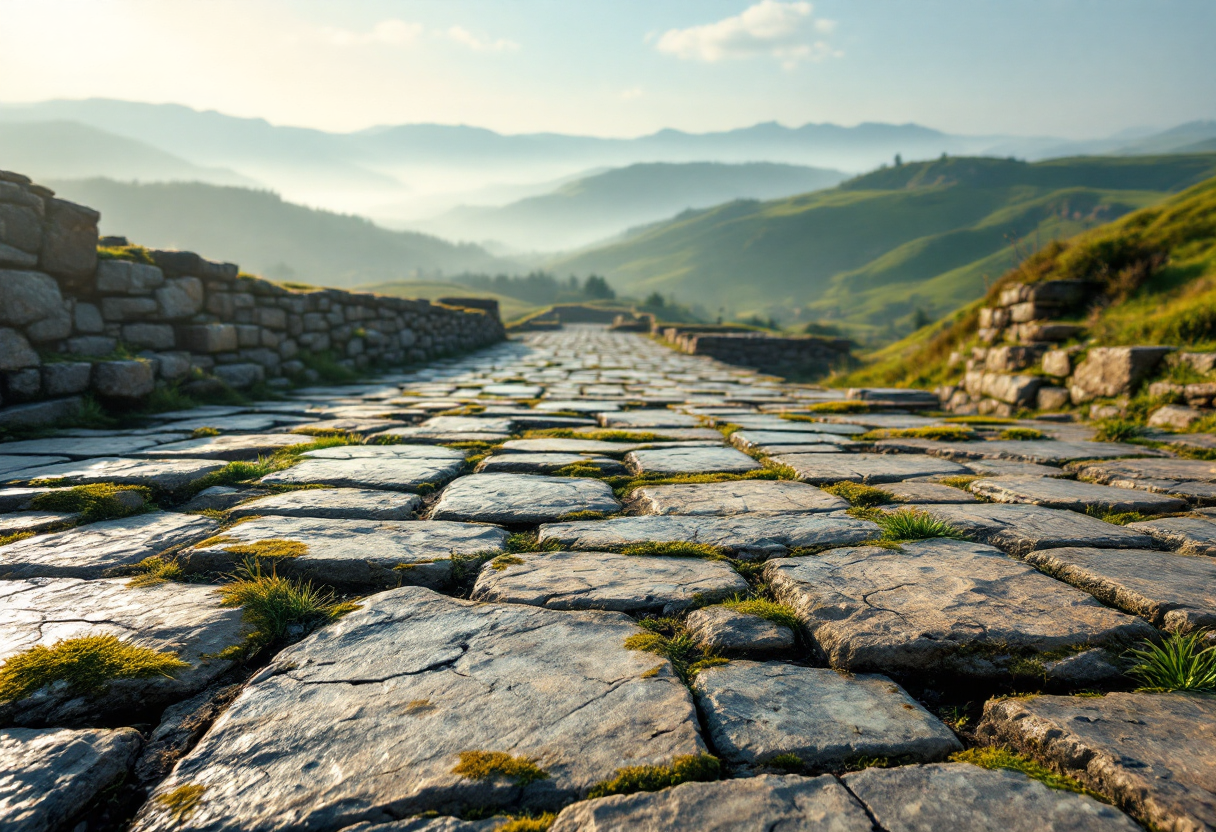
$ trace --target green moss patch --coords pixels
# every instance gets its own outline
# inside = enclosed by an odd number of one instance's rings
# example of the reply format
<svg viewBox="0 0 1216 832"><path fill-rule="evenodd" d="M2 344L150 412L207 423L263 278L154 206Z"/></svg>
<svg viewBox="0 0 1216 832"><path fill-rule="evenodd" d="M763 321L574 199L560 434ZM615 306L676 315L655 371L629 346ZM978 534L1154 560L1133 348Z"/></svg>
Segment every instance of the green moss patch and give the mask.
<svg viewBox="0 0 1216 832"><path fill-rule="evenodd" d="M543 813L535 817L521 817L513 818L506 823L496 828L494 832L544 832L550 828L557 816L552 813Z"/></svg>
<svg viewBox="0 0 1216 832"><path fill-rule="evenodd" d="M212 437L220 435L220 432L217 428L205 426L194 429L191 433L190 438L194 439Z"/></svg>
<svg viewBox="0 0 1216 832"><path fill-rule="evenodd" d="M484 780L499 777L510 780L517 786L525 786L535 782L549 778L549 773L539 767L534 760L521 756L514 756L504 752L472 751L459 752L460 761L450 772L471 780Z"/></svg>
<svg viewBox="0 0 1216 832"><path fill-rule="evenodd" d="M978 438L974 430L968 427L953 425L929 426L916 428L872 430L855 438L863 441L871 440L907 438L922 439L937 441L970 441Z"/></svg>
<svg viewBox="0 0 1216 832"><path fill-rule="evenodd" d="M85 521L92 522L125 517L144 512L150 508L151 490L145 487L99 483L54 490L38 495L31 500L31 508L43 511L80 514Z"/></svg>
<svg viewBox="0 0 1216 832"><path fill-rule="evenodd" d="M127 585L131 587L149 587L172 581L181 581L184 576L180 563L175 559L165 559L158 555L146 558L136 565L137 574L129 580Z"/></svg>
<svg viewBox="0 0 1216 832"><path fill-rule="evenodd" d="M493 559L490 563L491 568L497 571L503 571L513 565L522 565L526 562L521 558L515 555L509 554L505 555L501 555Z"/></svg>
<svg viewBox="0 0 1216 832"><path fill-rule="evenodd" d="M962 490L969 491L969 486L977 480L982 479L982 477L977 475L961 475L957 476L944 477L938 480L938 483Z"/></svg>
<svg viewBox="0 0 1216 832"><path fill-rule="evenodd" d="M1033 760L1013 752L1006 748L995 747L972 748L950 756L951 761L969 763L989 769L1018 771L1052 789L1085 794L1104 800L1105 798L1091 791L1074 779L1066 775L1058 774Z"/></svg>
<svg viewBox="0 0 1216 832"><path fill-rule="evenodd" d="M185 784L165 793L155 796L153 802L168 811L175 822L180 824L192 816L198 807L207 787L200 784Z"/></svg>
<svg viewBox="0 0 1216 832"><path fill-rule="evenodd" d="M755 616L785 627L797 632L799 627L799 621L793 607L762 598L750 598L746 599L736 598L722 603L721 605L741 613Z"/></svg>
<svg viewBox="0 0 1216 832"><path fill-rule="evenodd" d="M296 558L308 554L308 546L304 542L282 539L267 539L248 542L244 542L227 535L218 535L200 542L197 546L201 548L216 546L223 546L223 551L240 557L251 558L284 559ZM257 519L252 517L245 520Z"/></svg>
<svg viewBox="0 0 1216 832"><path fill-rule="evenodd" d="M573 521L579 521L602 520L607 516L604 512L591 510L582 510L584 511L569 512L558 517L558 521L564 522Z"/></svg>
<svg viewBox="0 0 1216 832"><path fill-rule="evenodd" d="M93 635L62 640L51 647L38 646L9 657L0 667L0 701L18 700L48 685L65 681L71 691L84 695L94 695L104 692L112 680L171 676L173 672L189 666L174 653L157 651L124 641L113 635Z"/></svg>
<svg viewBox="0 0 1216 832"><path fill-rule="evenodd" d="M34 536L34 532L25 531L17 532L6 535L0 535L0 547L2 547Z"/></svg>
<svg viewBox="0 0 1216 832"><path fill-rule="evenodd" d="M709 544L680 541L672 542L648 542L629 545L621 548L621 554L632 556L648 556L691 557L712 560L721 560L725 558L725 549Z"/></svg>
<svg viewBox="0 0 1216 832"><path fill-rule="evenodd" d="M1104 442L1127 442L1136 438L1143 432L1143 428L1135 421L1119 418L1110 418L1094 422L1096 429L1093 440Z"/></svg>
<svg viewBox="0 0 1216 832"><path fill-rule="evenodd" d="M1017 427L1004 430L999 434L999 438L1003 440L1029 441L1049 438L1041 431L1033 428Z"/></svg>
<svg viewBox="0 0 1216 832"><path fill-rule="evenodd" d="M887 491L864 484L848 482L841 482L825 486L821 489L843 499L855 507L871 507L891 503L895 501L894 495Z"/></svg>
<svg viewBox="0 0 1216 832"><path fill-rule="evenodd" d="M650 765L619 768L612 779L593 785L586 796L591 799L620 794L624 795L642 792L659 791L685 782L717 780L721 774L721 762L710 754L676 756L667 765Z"/></svg>
<svg viewBox="0 0 1216 832"><path fill-rule="evenodd" d="M673 437L647 431L633 431L608 429L585 431L577 431L567 428L527 430L523 435L524 439L545 438L580 439L613 442L643 442L674 441Z"/></svg>
<svg viewBox="0 0 1216 832"><path fill-rule="evenodd" d="M561 549L561 544L555 540L548 540L543 543L539 542L537 534L533 532L510 533L505 543L505 550L509 553L527 553L551 551L557 551Z"/></svg>

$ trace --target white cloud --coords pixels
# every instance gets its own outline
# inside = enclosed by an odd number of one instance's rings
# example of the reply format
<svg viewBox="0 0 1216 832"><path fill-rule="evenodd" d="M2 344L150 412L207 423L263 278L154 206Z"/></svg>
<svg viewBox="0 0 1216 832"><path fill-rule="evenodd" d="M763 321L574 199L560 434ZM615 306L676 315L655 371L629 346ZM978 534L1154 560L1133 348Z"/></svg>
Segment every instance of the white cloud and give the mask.
<svg viewBox="0 0 1216 832"><path fill-rule="evenodd" d="M354 46L370 44L378 44L398 46L407 45L416 40L423 30L422 24L395 19L389 19L378 22L369 32L355 32L338 28L326 27L320 30L323 38L333 45L342 46Z"/></svg>
<svg viewBox="0 0 1216 832"><path fill-rule="evenodd" d="M761 0L738 15L712 23L664 32L656 44L658 50L685 60L698 60L711 63L725 60L768 56L778 60L788 69L803 61L818 61L828 57L839 57L842 53L822 38L834 30L834 21L814 18L812 4L803 0L795 2L780 2L776 0Z"/></svg>
<svg viewBox="0 0 1216 832"><path fill-rule="evenodd" d="M514 51L519 48L519 44L506 39L491 40L487 38L482 38L457 25L453 25L445 33L447 38L474 51L483 52L493 52Z"/></svg>

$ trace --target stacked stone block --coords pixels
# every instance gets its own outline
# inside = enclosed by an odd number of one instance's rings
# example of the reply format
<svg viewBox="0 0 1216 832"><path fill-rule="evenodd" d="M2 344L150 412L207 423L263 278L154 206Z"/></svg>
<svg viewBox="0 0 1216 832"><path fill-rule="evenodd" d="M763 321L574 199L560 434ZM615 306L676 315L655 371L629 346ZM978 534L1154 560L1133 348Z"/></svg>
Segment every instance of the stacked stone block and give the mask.
<svg viewBox="0 0 1216 832"><path fill-rule="evenodd" d="M0 171L0 423L40 423L68 415L86 391L113 403L135 402L165 383L224 384L240 389L262 382L285 386L292 379L310 379L300 353L330 354L349 368L414 364L491 344L506 337L496 310L441 304L332 289L298 292L241 272L235 264L212 262L192 252L132 250L131 259L98 259L98 212L54 197L53 192L18 174ZM127 243L120 237L104 241L118 249Z"/></svg>

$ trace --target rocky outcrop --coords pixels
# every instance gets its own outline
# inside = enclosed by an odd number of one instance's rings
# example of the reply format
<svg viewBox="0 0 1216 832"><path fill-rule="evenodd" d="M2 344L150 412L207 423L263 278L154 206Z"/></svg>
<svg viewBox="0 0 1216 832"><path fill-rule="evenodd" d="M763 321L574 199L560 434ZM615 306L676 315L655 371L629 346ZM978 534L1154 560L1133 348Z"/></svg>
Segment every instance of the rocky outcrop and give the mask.
<svg viewBox="0 0 1216 832"><path fill-rule="evenodd" d="M0 425L37 424L67 415L79 404L73 397L90 392L105 402L122 405L140 401L158 386L181 384L190 391L224 384L241 390L265 382L275 385L318 379L304 360L310 355L325 356L352 369L413 364L487 345L505 337L496 309L477 299L452 299L443 304L332 289L299 290L241 273L236 264L212 262L192 252L149 250L127 245L124 238L106 238L99 250L98 212L54 197L53 192L16 173L0 171ZM59 400L62 406L47 408L44 400Z"/></svg>

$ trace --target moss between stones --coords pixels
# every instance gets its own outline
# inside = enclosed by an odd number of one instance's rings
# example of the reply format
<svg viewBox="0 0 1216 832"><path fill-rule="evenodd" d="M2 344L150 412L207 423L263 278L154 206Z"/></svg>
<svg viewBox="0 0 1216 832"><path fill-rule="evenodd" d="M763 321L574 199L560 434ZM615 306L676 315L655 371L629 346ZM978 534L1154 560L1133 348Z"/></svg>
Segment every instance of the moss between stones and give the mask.
<svg viewBox="0 0 1216 832"><path fill-rule="evenodd" d="M521 756L513 756L505 752L491 752L474 750L460 752L460 761L450 772L472 780L483 780L495 777L501 777L512 781L518 786L526 786L534 782L549 778L549 773L539 767L534 760Z"/></svg>
<svg viewBox="0 0 1216 832"><path fill-rule="evenodd" d="M181 823L190 817L198 807L202 797L207 787L200 784L185 784L167 792L156 796L152 799L156 804L167 810L175 822Z"/></svg>
<svg viewBox="0 0 1216 832"><path fill-rule="evenodd" d="M725 549L709 544L680 541L671 542L647 542L623 546L620 553L629 556L655 556L703 558L709 560L725 560Z"/></svg>
<svg viewBox="0 0 1216 832"><path fill-rule="evenodd" d="M555 540L547 540L542 543L538 541L537 532L520 532L509 534L504 547L507 553L527 553L551 551L561 550L561 544Z"/></svg>
<svg viewBox="0 0 1216 832"><path fill-rule="evenodd" d="M523 439L550 438L591 440L613 442L643 442L676 441L675 438L661 434L647 431L635 431L607 429L603 430L581 431L565 428L552 428L554 429L529 430L524 432Z"/></svg>
<svg viewBox="0 0 1216 832"><path fill-rule="evenodd" d="M72 692L84 695L96 695L105 691L110 681L129 678L168 677L175 671L190 666L171 652L162 652L139 646L107 634L80 637L62 640L51 647L37 646L8 658L0 667L0 701L18 700L48 685L65 681Z"/></svg>
<svg viewBox="0 0 1216 832"><path fill-rule="evenodd" d="M54 490L35 496L31 501L31 507L38 510L78 514L88 523L131 516L148 510L152 494L148 487L99 483Z"/></svg>
<svg viewBox="0 0 1216 832"><path fill-rule="evenodd" d="M801 773L805 768L805 764L801 757L793 753L781 753L763 762L765 766L790 773Z"/></svg>
<svg viewBox="0 0 1216 832"><path fill-rule="evenodd" d="M637 623L647 632L637 633L626 638L623 645L626 649L649 652L667 658L677 676L687 684L702 669L727 663L726 659L717 656L705 650L696 643L681 619L673 617L643 618Z"/></svg>
<svg viewBox="0 0 1216 832"><path fill-rule="evenodd" d="M513 818L503 825L496 828L494 832L544 832L550 828L557 816L552 813L544 813L534 818L526 817Z"/></svg>
<svg viewBox="0 0 1216 832"><path fill-rule="evenodd" d="M506 554L494 558L490 563L491 568L497 571L503 571L513 565L521 565L525 563L523 559L511 554Z"/></svg>
<svg viewBox="0 0 1216 832"><path fill-rule="evenodd" d="M203 548L222 546L224 551L237 556L250 558L287 559L299 557L308 553L308 546L300 541L281 539L266 539L248 542L244 542L227 535L217 535L200 542L196 547Z"/></svg>
<svg viewBox="0 0 1216 832"><path fill-rule="evenodd" d="M1074 779L1066 775L1058 774L1035 761L1002 747L971 748L954 754L949 758L955 762L964 762L990 769L999 770L1003 769L1017 771L1053 789L1085 794L1109 802L1105 797L1090 790Z"/></svg>
<svg viewBox="0 0 1216 832"><path fill-rule="evenodd" d="M23 531L5 535L0 535L0 547L2 547L34 536L34 533L29 531Z"/></svg>
<svg viewBox="0 0 1216 832"><path fill-rule="evenodd" d="M962 530L925 512L909 509L902 509L891 513L878 513L871 518L883 529L883 538L892 541L906 541L939 538L966 540L970 537Z"/></svg>
<svg viewBox="0 0 1216 832"><path fill-rule="evenodd" d="M863 484L844 481L822 487L824 491L846 500L852 507L873 507L894 502L894 495L884 490Z"/></svg>
<svg viewBox="0 0 1216 832"><path fill-rule="evenodd" d="M724 602L720 605L741 613L755 616L779 625L787 627L797 632L799 625L799 620L793 607L762 598L735 598Z"/></svg>
<svg viewBox="0 0 1216 832"><path fill-rule="evenodd" d="M1013 427L1002 431L999 435L999 439L1006 440L1027 441L1044 439L1047 436L1041 431L1033 428Z"/></svg>
<svg viewBox="0 0 1216 832"><path fill-rule="evenodd" d="M564 514L558 517L558 521L565 522L572 521L601 520L605 518L606 514L600 511L585 510Z"/></svg>
<svg viewBox="0 0 1216 832"><path fill-rule="evenodd" d="M636 766L618 769L612 779L593 785L586 796L591 799L620 794L625 795L640 792L658 791L684 782L717 780L721 773L721 762L711 754L676 756L669 764Z"/></svg>
<svg viewBox="0 0 1216 832"><path fill-rule="evenodd" d="M861 441L873 440L907 438L925 439L936 441L970 441L977 438L976 434L970 427L950 425L948 426L929 426L916 428L896 429L879 429L870 431L857 437Z"/></svg>
<svg viewBox="0 0 1216 832"><path fill-rule="evenodd" d="M191 433L191 438L194 439L218 436L220 432L217 428L206 426L194 429Z"/></svg>
<svg viewBox="0 0 1216 832"><path fill-rule="evenodd" d="M983 479L983 477L976 475L960 475L956 476L944 477L938 480L938 483L969 492L969 486L977 480Z"/></svg>
<svg viewBox="0 0 1216 832"><path fill-rule="evenodd" d="M165 559L158 555L146 558L136 565L138 573L128 581L127 586L132 587L149 587L172 581L180 581L183 577L183 571L177 559Z"/></svg>
<svg viewBox="0 0 1216 832"><path fill-rule="evenodd" d="M864 402L854 401L836 401L832 402L824 402L810 405L805 409L812 413L847 414L870 412L870 406ZM815 419L799 414L786 414L782 413L780 418L796 421L818 421Z"/></svg>

